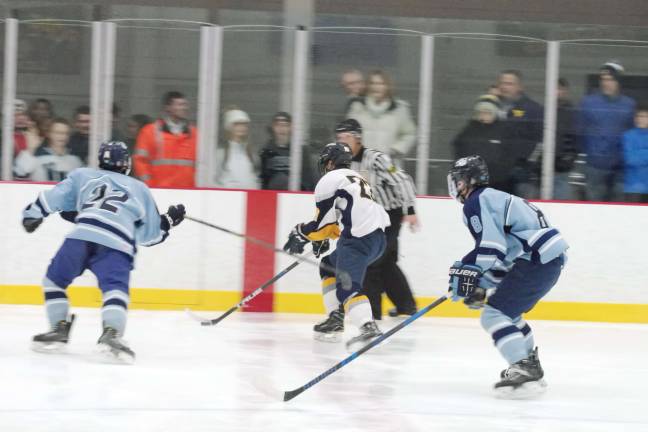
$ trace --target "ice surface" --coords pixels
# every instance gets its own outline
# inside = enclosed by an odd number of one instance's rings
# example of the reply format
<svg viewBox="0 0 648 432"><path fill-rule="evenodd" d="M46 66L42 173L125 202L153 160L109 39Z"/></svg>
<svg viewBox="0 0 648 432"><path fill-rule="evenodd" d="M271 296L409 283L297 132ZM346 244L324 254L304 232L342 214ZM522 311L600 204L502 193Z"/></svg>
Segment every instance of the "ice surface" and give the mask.
<svg viewBox="0 0 648 432"><path fill-rule="evenodd" d="M392 337L386 345L377 347L286 404L270 395L301 386L346 356L343 344L328 344L312 340L311 325L322 317L310 315L236 313L215 327L203 327L182 312L134 311L130 313L126 339L138 355L135 366L99 364L92 352L100 331L99 309L78 309L68 355L36 354L29 349L31 335L47 329L42 306L0 306L0 432L62 431L66 432L231 431L286 432L311 431L339 432L344 431L508 431L533 432L558 431L648 431L648 325L532 322L549 386L546 394L534 401L511 401L495 399L491 388L505 364L476 320L422 318ZM396 322L385 319L380 325L384 330ZM348 326L346 338L356 331ZM220 313L201 313L211 317Z"/></svg>

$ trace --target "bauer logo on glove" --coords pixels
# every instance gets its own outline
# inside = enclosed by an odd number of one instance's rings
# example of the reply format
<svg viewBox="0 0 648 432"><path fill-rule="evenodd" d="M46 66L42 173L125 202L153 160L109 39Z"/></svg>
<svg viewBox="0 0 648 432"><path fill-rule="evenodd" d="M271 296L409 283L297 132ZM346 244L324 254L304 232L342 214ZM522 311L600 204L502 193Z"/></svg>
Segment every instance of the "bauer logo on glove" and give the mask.
<svg viewBox="0 0 648 432"><path fill-rule="evenodd" d="M449 289L452 293L452 300L457 301L462 298L467 298L475 294L479 287L479 280L482 274L482 270L479 266L455 262L449 271Z"/></svg>

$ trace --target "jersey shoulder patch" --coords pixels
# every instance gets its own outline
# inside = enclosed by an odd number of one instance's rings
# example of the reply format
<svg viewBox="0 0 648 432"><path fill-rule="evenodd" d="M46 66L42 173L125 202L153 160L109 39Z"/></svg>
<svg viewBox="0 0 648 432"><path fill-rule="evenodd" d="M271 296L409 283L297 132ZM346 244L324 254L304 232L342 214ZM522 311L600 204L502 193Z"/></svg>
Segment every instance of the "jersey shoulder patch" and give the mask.
<svg viewBox="0 0 648 432"><path fill-rule="evenodd" d="M481 232L483 228L480 221L479 217L476 215L474 215L470 217L470 223L475 233L479 233Z"/></svg>

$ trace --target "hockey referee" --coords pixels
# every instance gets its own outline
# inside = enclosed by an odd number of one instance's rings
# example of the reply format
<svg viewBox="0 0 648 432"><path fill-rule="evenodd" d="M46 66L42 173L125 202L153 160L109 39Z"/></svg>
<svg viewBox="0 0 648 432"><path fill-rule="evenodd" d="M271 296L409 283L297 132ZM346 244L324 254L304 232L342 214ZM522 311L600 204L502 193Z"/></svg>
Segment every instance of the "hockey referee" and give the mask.
<svg viewBox="0 0 648 432"><path fill-rule="evenodd" d="M348 119L339 123L335 129L336 141L349 145L353 155L351 169L357 172L368 181L379 204L383 206L390 218L391 224L385 231L387 242L384 254L368 268L363 288L370 301L375 319L381 319L382 313L381 299L383 291L396 307L388 312L390 316L411 315L416 312L416 304L407 279L398 265L398 238L402 223L408 223L413 233L420 226L415 211L415 188L412 178L394 164L389 156L382 152L364 147L362 140L362 126L354 119Z"/></svg>

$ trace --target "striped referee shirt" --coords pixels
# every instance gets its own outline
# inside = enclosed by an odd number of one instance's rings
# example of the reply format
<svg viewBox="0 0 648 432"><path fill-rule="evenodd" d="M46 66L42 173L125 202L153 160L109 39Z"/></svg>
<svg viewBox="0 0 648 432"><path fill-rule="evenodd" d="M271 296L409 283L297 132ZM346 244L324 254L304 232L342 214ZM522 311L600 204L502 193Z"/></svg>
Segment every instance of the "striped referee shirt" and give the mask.
<svg viewBox="0 0 648 432"><path fill-rule="evenodd" d="M373 191L377 202L387 210L393 210L399 208L403 208L403 214L411 215L415 214L415 206L416 192L412 177L396 166L388 155L379 151L363 147L357 155L352 158L351 169L357 172L368 181Z"/></svg>

